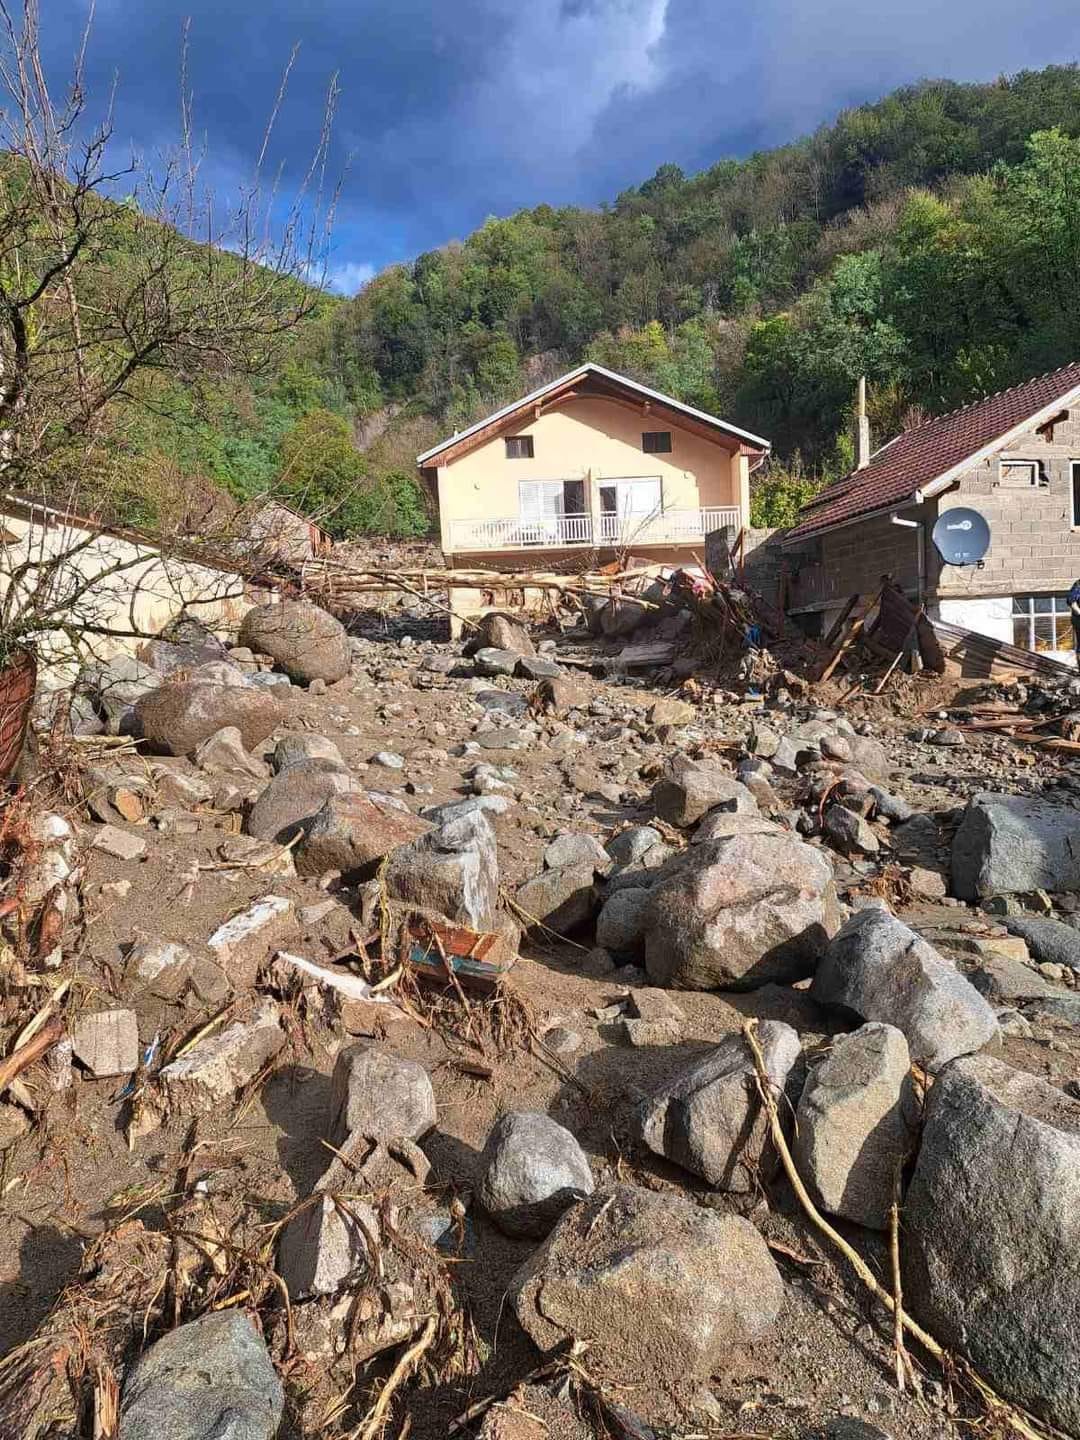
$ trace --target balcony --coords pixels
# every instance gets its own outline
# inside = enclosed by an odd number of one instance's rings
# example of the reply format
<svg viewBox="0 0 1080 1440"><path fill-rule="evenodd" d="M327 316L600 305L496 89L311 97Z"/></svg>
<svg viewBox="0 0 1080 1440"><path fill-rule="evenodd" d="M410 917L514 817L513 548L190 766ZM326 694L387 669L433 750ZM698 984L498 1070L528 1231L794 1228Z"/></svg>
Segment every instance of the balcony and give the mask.
<svg viewBox="0 0 1080 1440"><path fill-rule="evenodd" d="M451 553L561 548L584 546L623 549L649 545L688 545L702 542L707 534L726 527L741 528L739 507L710 508L671 510L638 516L603 513L595 516L587 513L550 515L539 518L514 517L490 520L455 520L450 522L449 539Z"/></svg>

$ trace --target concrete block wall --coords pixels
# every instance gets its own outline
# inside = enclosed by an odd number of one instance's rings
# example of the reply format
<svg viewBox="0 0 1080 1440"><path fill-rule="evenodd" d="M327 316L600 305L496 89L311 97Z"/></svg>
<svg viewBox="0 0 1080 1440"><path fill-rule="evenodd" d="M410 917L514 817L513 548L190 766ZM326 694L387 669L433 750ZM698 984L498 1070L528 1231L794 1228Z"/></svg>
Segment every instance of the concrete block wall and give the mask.
<svg viewBox="0 0 1080 1440"><path fill-rule="evenodd" d="M1080 529L1073 527L1071 464L1080 460L1080 409L1054 427L1053 438L1031 432L1006 450L961 475L958 488L939 498L939 511L966 505L981 511L991 526L991 545L981 568L973 570L940 565L936 552L930 547L929 580L932 587L941 596L966 595L1064 593L1080 574ZM1000 461L1013 459L1040 461L1048 483L1043 486L1015 487L1001 480Z"/></svg>
<svg viewBox="0 0 1080 1440"><path fill-rule="evenodd" d="M830 606L846 599L855 593L872 594L886 574L899 586L914 593L918 586L917 534L913 529L892 524L887 514L869 518L826 534L817 542L814 559L788 551L788 562L792 572L789 609ZM920 509L903 512L905 518L919 518Z"/></svg>

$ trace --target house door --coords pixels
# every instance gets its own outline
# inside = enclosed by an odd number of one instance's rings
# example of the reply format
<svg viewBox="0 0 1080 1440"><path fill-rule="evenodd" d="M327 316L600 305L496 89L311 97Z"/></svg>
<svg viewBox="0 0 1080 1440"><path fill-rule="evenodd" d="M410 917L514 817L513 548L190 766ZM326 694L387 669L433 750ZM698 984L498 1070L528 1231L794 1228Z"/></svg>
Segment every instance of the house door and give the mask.
<svg viewBox="0 0 1080 1440"><path fill-rule="evenodd" d="M601 539L610 542L624 542L642 536L652 518L662 513L662 485L660 477L637 477L600 483Z"/></svg>

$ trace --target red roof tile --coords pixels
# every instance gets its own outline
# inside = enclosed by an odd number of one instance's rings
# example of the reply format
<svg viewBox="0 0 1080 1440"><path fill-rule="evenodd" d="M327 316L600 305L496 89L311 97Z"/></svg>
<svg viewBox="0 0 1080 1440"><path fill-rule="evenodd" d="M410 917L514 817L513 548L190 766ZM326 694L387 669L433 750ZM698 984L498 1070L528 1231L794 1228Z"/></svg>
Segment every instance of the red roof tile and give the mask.
<svg viewBox="0 0 1080 1440"><path fill-rule="evenodd" d="M803 507L798 525L784 537L784 544L808 538L869 513L914 499L915 493L1076 389L1080 387L1080 362L1076 362L918 425L894 438L872 456L869 464L832 483Z"/></svg>

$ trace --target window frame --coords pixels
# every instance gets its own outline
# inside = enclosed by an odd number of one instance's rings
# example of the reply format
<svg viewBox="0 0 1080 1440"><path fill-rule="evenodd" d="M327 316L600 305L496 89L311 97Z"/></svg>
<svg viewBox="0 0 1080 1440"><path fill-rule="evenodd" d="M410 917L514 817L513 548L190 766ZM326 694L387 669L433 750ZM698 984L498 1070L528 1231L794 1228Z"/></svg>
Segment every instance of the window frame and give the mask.
<svg viewBox="0 0 1080 1440"><path fill-rule="evenodd" d="M1070 496L1072 511L1072 529L1080 528L1080 459L1070 459L1069 464L1070 488Z"/></svg>
<svg viewBox="0 0 1080 1440"><path fill-rule="evenodd" d="M642 452L646 454L673 454L673 433L670 429L666 431L642 431ZM662 440L666 438L667 443L659 445L653 448L646 443L651 440Z"/></svg>
<svg viewBox="0 0 1080 1440"><path fill-rule="evenodd" d="M1072 616L1066 595L1024 595L1012 597L1012 643L1033 653L1059 652L1072 649ZM1037 624L1049 629L1053 642L1047 649L1039 650L1035 644ZM1018 643L1016 632L1019 621L1026 622L1026 638L1023 644ZM1065 644L1058 644L1058 626L1060 622L1065 627Z"/></svg>
<svg viewBox="0 0 1080 1440"><path fill-rule="evenodd" d="M1001 487L1020 490L1030 490L1048 487L1049 481L1044 464L1040 459L1014 456L1000 459L998 469L998 481ZM1018 478L1009 478L1008 471L1018 472L1022 469L1027 469L1030 477L1026 481Z"/></svg>
<svg viewBox="0 0 1080 1440"><path fill-rule="evenodd" d="M526 459L535 459L535 453L534 438L532 434L520 434L511 436L504 436L505 458L509 460ZM511 450L511 446L523 446L524 448L515 452Z"/></svg>

